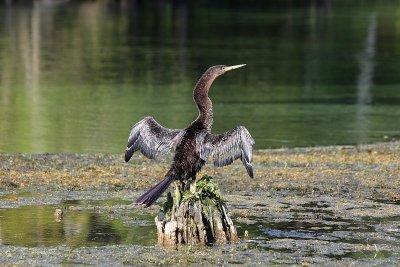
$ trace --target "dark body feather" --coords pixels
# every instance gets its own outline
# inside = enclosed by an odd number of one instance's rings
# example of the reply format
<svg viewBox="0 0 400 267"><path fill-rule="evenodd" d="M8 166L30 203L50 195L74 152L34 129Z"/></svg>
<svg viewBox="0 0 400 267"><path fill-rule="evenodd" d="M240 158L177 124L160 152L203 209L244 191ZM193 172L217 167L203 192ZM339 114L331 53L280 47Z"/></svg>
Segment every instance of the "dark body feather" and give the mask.
<svg viewBox="0 0 400 267"><path fill-rule="evenodd" d="M205 130L204 126L199 122L196 121L189 126L189 127L185 129L185 133L179 145L177 146L176 150L171 167L171 170L177 175L177 179L184 181L194 179L196 175L201 169L205 165L205 160L201 159L200 154L196 140L196 136L202 133L203 130Z"/></svg>
<svg viewBox="0 0 400 267"><path fill-rule="evenodd" d="M128 140L128 144L125 153L125 161L129 161L135 151L141 151L143 155L154 160L160 154L168 153L171 149L175 149L175 154L170 168L163 180L145 192L135 203L149 206L156 201L174 180L179 180L184 184L188 184L196 178L196 174L200 171L209 157L212 157L216 167L222 167L230 164L240 157L250 177L253 178L252 159L253 146L254 141L247 129L241 125L234 128L234 129L223 134L211 134L211 127L213 122L212 103L208 96L208 91L214 79L228 70L244 66L242 65L228 67L221 65L209 68L203 75L197 83L193 92L193 98L199 109L199 116L186 129L171 129L165 128L159 124L151 117L147 117L135 124L132 128Z"/></svg>

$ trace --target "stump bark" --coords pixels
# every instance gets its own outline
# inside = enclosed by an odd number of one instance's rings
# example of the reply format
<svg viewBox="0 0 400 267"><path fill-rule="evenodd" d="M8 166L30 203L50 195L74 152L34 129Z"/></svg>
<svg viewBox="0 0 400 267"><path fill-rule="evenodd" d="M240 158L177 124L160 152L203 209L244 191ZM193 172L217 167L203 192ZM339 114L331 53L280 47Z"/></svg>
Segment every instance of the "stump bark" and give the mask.
<svg viewBox="0 0 400 267"><path fill-rule="evenodd" d="M155 219L158 233L158 244L165 246L173 246L179 244L186 244L190 245L201 244L218 244L238 241L237 233L229 214L228 210L223 200L216 184L210 176L205 176L195 182L190 186L190 190L183 190L184 187L176 183L175 196L174 200L171 193L168 193L167 200L164 204L159 214Z"/></svg>

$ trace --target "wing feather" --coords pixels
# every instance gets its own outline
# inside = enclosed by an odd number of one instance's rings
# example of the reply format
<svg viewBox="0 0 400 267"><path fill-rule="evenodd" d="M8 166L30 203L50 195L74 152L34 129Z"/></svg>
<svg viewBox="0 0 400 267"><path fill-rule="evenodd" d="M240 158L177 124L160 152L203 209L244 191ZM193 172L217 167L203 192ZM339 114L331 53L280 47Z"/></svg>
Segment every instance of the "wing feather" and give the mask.
<svg viewBox="0 0 400 267"><path fill-rule="evenodd" d="M204 161L210 156L212 156L214 163L215 167L220 167L228 165L232 163L235 159L241 158L242 163L244 164L249 175L252 179L254 177L253 172L252 165L253 145L255 144L254 140L246 128L242 126L238 126L234 128L234 129L223 134L216 135L209 133L207 133L204 139L204 143L202 146L200 155Z"/></svg>
<svg viewBox="0 0 400 267"><path fill-rule="evenodd" d="M183 135L184 131L179 129L169 129L162 126L158 123L151 117L147 117L142 120L136 123L131 129L125 154L125 161L128 162L132 156L134 152L139 150L142 154L151 159L155 159L160 154L164 154L168 153L171 149L175 149L177 145L180 141Z"/></svg>

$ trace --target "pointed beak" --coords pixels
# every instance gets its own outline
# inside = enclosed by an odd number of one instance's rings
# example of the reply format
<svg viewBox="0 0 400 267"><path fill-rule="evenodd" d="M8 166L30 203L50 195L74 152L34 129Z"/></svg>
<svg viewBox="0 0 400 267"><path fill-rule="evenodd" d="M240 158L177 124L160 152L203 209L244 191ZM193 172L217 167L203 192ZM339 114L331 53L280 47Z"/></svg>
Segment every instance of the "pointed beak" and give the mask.
<svg viewBox="0 0 400 267"><path fill-rule="evenodd" d="M244 66L247 64L243 64L239 65L229 66L225 67L225 71L227 71L239 68Z"/></svg>

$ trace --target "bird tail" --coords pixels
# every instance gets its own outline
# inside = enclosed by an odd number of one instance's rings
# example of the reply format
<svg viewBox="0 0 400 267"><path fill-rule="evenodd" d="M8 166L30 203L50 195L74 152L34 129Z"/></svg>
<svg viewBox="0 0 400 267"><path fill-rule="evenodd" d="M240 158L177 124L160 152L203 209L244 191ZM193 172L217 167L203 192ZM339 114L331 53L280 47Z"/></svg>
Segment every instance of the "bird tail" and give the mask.
<svg viewBox="0 0 400 267"><path fill-rule="evenodd" d="M167 175L164 179L154 186L152 187L148 190L136 200L136 204L140 204L146 206L144 207L148 207L154 203L162 194L169 186L174 180L173 176Z"/></svg>

